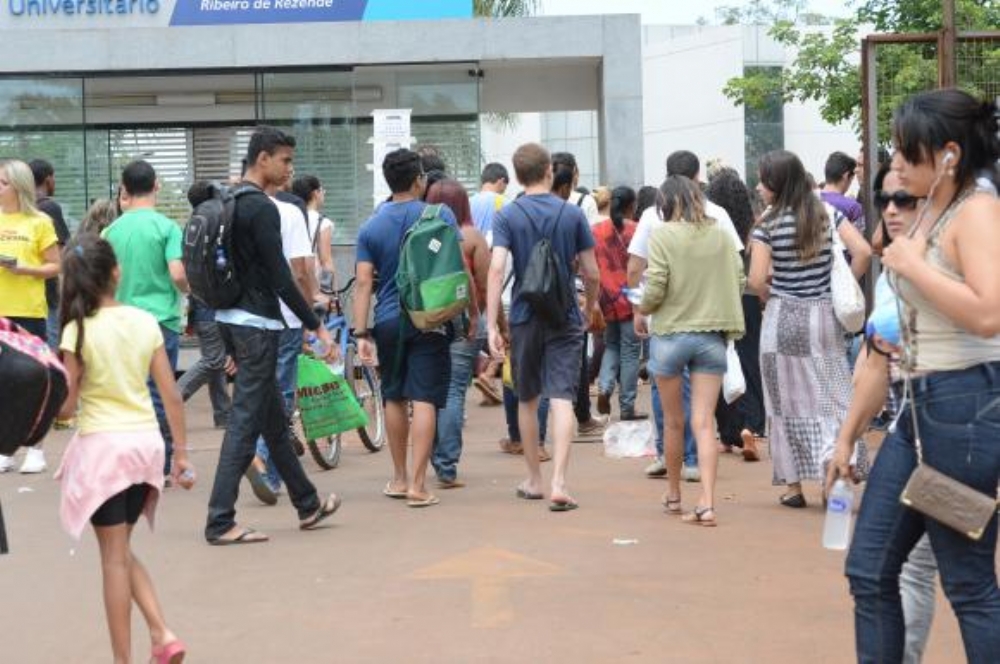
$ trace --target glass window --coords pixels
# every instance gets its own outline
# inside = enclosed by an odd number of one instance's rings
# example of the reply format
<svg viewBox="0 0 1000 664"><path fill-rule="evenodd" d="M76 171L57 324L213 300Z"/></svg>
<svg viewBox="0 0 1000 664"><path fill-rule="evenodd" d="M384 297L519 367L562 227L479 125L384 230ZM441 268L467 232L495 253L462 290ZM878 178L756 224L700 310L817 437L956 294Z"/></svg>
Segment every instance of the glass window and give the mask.
<svg viewBox="0 0 1000 664"><path fill-rule="evenodd" d="M757 185L759 177L758 166L760 158L768 152L784 148L784 103L779 93L771 96L762 108L745 107L745 169L747 185L751 190ZM745 67L745 74L761 73L770 77L781 77L781 67Z"/></svg>

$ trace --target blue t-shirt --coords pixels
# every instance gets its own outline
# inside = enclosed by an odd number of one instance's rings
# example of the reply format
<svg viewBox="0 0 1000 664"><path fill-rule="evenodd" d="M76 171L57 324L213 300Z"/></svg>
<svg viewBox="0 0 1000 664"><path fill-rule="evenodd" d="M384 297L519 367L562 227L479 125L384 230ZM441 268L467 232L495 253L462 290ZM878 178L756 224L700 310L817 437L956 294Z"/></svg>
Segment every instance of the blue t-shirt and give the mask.
<svg viewBox="0 0 1000 664"><path fill-rule="evenodd" d="M554 194L524 195L495 214L493 222L493 247L505 247L512 253L514 277L513 296L510 312L510 323L514 325L527 323L532 317L530 306L519 297L520 284L534 246L545 236L549 237L554 251L559 255L566 271L565 282L571 290L574 282L573 265L578 254L596 246L587 218L579 206L568 204ZM582 324L582 318L574 295L566 315L571 323Z"/></svg>
<svg viewBox="0 0 1000 664"><path fill-rule="evenodd" d="M400 314L399 296L395 281L403 238L406 232L420 217L426 205L423 201L413 200L404 202L388 202L381 204L374 214L360 227L357 244L356 261L373 264L378 280L375 309L375 324L398 318ZM457 227L457 222L450 208L443 204L440 217L448 223Z"/></svg>

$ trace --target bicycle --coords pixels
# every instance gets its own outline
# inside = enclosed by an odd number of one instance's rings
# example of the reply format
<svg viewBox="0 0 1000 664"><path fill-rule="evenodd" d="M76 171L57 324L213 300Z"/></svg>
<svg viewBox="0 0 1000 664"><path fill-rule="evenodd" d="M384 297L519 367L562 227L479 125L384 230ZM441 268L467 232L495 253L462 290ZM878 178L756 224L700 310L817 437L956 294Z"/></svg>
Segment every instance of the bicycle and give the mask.
<svg viewBox="0 0 1000 664"><path fill-rule="evenodd" d="M385 420L379 377L375 368L362 364L358 358L357 345L343 310L342 300L354 285L353 276L344 287L334 292L329 305L320 312L325 325L340 348L343 372L349 387L368 417L368 424L364 427L359 427L356 431L363 445L372 453L378 452L384 447L386 439ZM306 440L306 444L313 458L320 467L327 470L336 468L339 463L342 447L342 433L316 440Z"/></svg>

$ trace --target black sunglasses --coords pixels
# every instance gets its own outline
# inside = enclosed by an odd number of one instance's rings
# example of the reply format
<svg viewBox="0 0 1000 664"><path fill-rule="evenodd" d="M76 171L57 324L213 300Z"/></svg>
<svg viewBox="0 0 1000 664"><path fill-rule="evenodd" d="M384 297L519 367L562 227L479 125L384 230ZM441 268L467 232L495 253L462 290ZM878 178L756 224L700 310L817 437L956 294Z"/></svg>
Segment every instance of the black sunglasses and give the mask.
<svg viewBox="0 0 1000 664"><path fill-rule="evenodd" d="M880 190L875 192L874 201L875 205L878 210L883 211L887 208L890 202L894 204L898 210L907 211L915 209L918 203L922 198L910 194L903 190L899 190L890 193Z"/></svg>

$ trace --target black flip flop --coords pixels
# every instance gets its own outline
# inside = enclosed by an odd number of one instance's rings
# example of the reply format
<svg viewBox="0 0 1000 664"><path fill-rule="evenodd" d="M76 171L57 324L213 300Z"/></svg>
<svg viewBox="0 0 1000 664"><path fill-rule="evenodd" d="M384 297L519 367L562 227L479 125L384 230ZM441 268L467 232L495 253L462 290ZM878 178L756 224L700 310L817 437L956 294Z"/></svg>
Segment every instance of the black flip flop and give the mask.
<svg viewBox="0 0 1000 664"><path fill-rule="evenodd" d="M807 507L806 501L802 493L796 494L788 494L782 495L779 499L780 504L787 507L799 509Z"/></svg>
<svg viewBox="0 0 1000 664"><path fill-rule="evenodd" d="M251 528L244 528L240 534L233 538L226 538L220 537L209 540L209 544L215 546L226 546L261 543L269 541L268 536Z"/></svg>
<svg viewBox="0 0 1000 664"><path fill-rule="evenodd" d="M324 520L338 510L342 502L340 497L336 494L331 494L323 503L318 510L309 517L301 521L299 526L301 530L310 530L315 528Z"/></svg>
<svg viewBox="0 0 1000 664"><path fill-rule="evenodd" d="M544 494L540 493L533 493L521 487L517 487L516 492L516 496L521 499L528 500L540 500L544 498Z"/></svg>
<svg viewBox="0 0 1000 664"><path fill-rule="evenodd" d="M549 506L549 510L553 512L566 512L575 510L580 506L574 500L567 500L565 501L552 501Z"/></svg>

